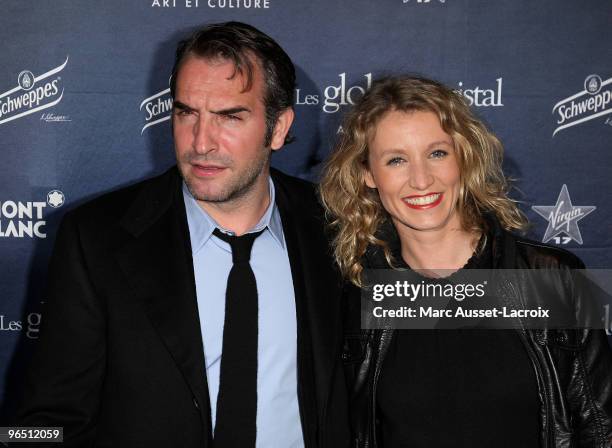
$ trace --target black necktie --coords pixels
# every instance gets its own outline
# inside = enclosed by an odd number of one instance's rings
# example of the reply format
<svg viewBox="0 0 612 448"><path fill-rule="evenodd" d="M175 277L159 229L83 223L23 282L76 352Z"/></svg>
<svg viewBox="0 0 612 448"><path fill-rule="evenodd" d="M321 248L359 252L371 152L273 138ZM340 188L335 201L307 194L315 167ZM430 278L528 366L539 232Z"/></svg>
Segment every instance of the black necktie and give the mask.
<svg viewBox="0 0 612 448"><path fill-rule="evenodd" d="M225 320L223 334L222 353L220 371L220 382L217 403L216 423L214 433L214 448L254 448L256 439L258 315L258 304L256 280L249 262L254 241L263 231L243 235L239 237L225 234L215 228L213 234L231 245L233 264L228 277L226 293Z"/></svg>

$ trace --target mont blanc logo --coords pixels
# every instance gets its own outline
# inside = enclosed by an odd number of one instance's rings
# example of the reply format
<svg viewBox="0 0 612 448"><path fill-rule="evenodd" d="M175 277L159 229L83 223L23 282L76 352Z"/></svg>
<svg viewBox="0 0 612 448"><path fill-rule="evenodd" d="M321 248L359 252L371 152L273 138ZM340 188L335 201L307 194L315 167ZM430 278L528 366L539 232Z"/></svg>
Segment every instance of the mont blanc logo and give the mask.
<svg viewBox="0 0 612 448"><path fill-rule="evenodd" d="M171 117L173 101L170 95L170 88L167 88L143 100L140 105L140 109L144 114L144 118L145 122L141 130L141 136L145 130L170 119Z"/></svg>
<svg viewBox="0 0 612 448"><path fill-rule="evenodd" d="M66 66L68 62L68 55L65 61L58 66L42 74L35 76L30 70L24 70L19 73L17 77L17 86L3 93L0 93L0 125L45 109L55 106L62 100L64 89L61 76L59 74Z"/></svg>
<svg viewBox="0 0 612 448"><path fill-rule="evenodd" d="M605 115L612 113L612 77L604 80L597 74L591 74L586 77L584 83L584 89L562 100L555 104L552 110L553 115L556 116L556 126L552 135L554 136L560 131Z"/></svg>
<svg viewBox="0 0 612 448"><path fill-rule="evenodd" d="M578 225L578 221L585 217L595 210L597 206L573 206L567 187L564 183L555 205L551 206L532 206L533 210L549 222L542 241L545 243L551 240L558 244L567 244L573 240L579 244L583 244L583 240Z"/></svg>
<svg viewBox="0 0 612 448"><path fill-rule="evenodd" d="M47 203L53 208L57 208L61 207L64 203L65 201L65 197L63 193L61 191L57 190L51 190L47 195Z"/></svg>
<svg viewBox="0 0 612 448"><path fill-rule="evenodd" d="M0 238L46 238L46 214L47 206L56 209L64 205L66 199L64 194L59 190L54 189L48 192L44 201L24 201L8 200L0 201Z"/></svg>

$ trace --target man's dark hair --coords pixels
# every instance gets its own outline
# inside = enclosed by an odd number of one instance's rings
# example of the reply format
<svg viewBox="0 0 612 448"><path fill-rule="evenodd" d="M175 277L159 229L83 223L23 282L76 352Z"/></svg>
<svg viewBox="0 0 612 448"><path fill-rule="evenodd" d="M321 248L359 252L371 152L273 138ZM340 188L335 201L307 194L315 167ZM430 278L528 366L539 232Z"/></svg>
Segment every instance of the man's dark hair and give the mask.
<svg viewBox="0 0 612 448"><path fill-rule="evenodd" d="M245 92L249 90L253 83L253 66L251 58L255 58L261 69L265 84L264 101L266 116L266 131L265 146L270 144L275 124L281 112L293 106L295 82L295 69L291 60L284 50L270 37L252 26L238 22L227 22L209 25L196 31L188 38L178 43L170 85L171 95L174 100L177 76L183 61L190 56L194 56L206 59L221 59L231 61L235 68L232 78L238 73L246 78ZM289 143L292 139L288 134L284 143Z"/></svg>

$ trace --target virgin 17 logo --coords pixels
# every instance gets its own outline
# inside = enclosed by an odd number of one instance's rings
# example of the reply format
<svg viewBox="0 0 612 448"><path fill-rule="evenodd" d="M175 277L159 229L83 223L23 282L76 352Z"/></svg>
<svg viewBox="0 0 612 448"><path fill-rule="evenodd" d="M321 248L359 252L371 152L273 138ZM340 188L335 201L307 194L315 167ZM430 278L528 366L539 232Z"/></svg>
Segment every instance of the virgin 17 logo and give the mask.
<svg viewBox="0 0 612 448"><path fill-rule="evenodd" d="M531 209L549 222L542 241L545 243L551 240L558 244L568 244L571 240L575 241L579 244L583 244L582 236L577 222L595 210L597 206L575 206L573 205L566 185L564 183L555 205L551 206L533 206Z"/></svg>

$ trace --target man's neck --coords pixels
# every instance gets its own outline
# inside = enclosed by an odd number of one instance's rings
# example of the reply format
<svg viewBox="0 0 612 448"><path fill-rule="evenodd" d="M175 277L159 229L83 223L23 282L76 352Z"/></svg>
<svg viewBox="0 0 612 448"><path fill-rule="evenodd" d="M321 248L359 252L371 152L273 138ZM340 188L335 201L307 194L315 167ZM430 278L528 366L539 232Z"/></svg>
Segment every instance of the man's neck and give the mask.
<svg viewBox="0 0 612 448"><path fill-rule="evenodd" d="M238 236L245 234L255 226L261 219L265 213L270 203L269 175L262 175L252 189L241 196L233 200L222 202L217 202L197 201L200 207L202 207L217 224L223 228L231 231Z"/></svg>

